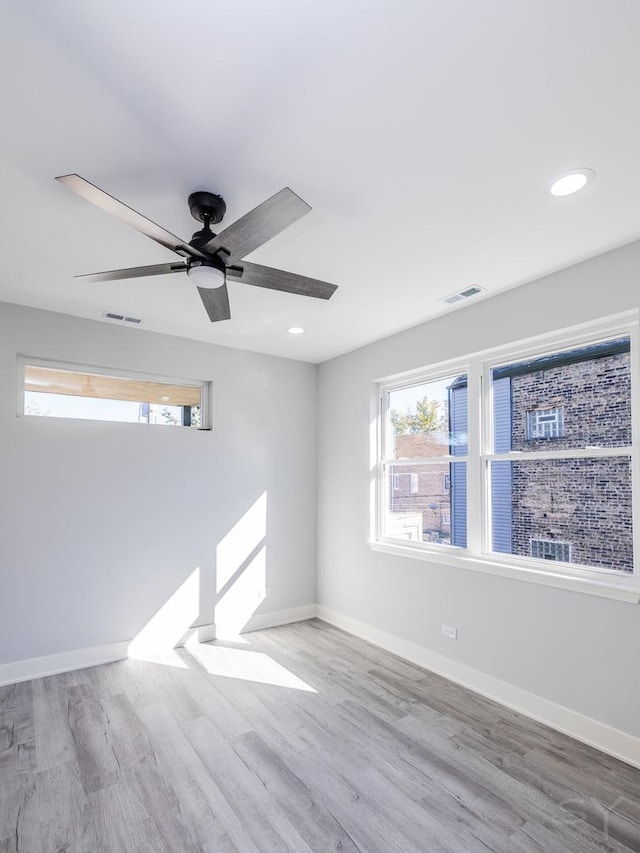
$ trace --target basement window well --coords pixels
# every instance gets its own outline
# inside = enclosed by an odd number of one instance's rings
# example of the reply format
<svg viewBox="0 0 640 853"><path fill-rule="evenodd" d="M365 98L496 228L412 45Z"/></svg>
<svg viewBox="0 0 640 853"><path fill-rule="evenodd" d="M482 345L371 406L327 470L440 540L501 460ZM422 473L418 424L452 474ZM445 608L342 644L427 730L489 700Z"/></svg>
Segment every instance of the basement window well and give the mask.
<svg viewBox="0 0 640 853"><path fill-rule="evenodd" d="M126 373L116 370L65 364L29 358L19 358L19 384L20 394L18 414L28 416L136 423L140 424L201 429L208 428L208 391L210 383L162 378L145 374Z"/></svg>

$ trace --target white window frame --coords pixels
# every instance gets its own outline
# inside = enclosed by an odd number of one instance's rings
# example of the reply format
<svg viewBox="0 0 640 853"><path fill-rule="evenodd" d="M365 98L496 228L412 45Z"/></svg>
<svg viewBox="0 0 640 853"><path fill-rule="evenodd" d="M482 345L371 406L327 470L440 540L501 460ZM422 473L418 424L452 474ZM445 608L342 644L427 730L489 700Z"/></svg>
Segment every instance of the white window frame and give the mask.
<svg viewBox="0 0 640 853"><path fill-rule="evenodd" d="M386 417L389 395L395 390L402 389L427 382L437 382L446 379L453 379L462 374L468 375L468 362L448 365L446 370L424 371L405 381L393 381L380 386L379 408L381 428L379 431L378 482L376 507L375 536L374 542L392 546L400 540L384 536L384 512L392 493L389 489L389 480L392 479L392 492L396 491L395 485L396 477L402 476L402 468L419 467L424 470L430 466L446 464L452 462L467 463L470 455L455 455L450 454L426 457L413 457L405 459L394 459L388 452L394 445L389 423ZM437 543L412 542L412 547L425 552L433 551L444 552L451 550L461 551L466 550L456 546ZM386 475L391 465L395 471L390 478Z"/></svg>
<svg viewBox="0 0 640 853"><path fill-rule="evenodd" d="M638 327L638 311L529 340L516 345L478 353L465 359L442 363L430 369L415 371L381 380L374 385L377 411L375 495L372 504L372 520L369 544L372 550L419 559L444 566L453 566L634 603L640 602L640 383ZM634 569L632 573L597 567L589 567L491 551L489 523L490 509L490 487L488 471L491 461L537 459L541 457L552 458L631 456L632 480ZM630 337L632 436L631 448L607 447L590 447L559 450L513 451L495 454L492 450L491 371L494 367L623 336ZM465 462L467 477L467 547L424 542L402 543L384 536L384 514L388 505L388 466L393 465L396 471L404 465L429 465L429 460L396 460L385 457L386 449L391 447L387 414L388 392L465 373L467 377L468 409L469 411L467 456L442 456L433 459L433 463Z"/></svg>
<svg viewBox="0 0 640 853"><path fill-rule="evenodd" d="M17 359L17 416L45 422L67 420L77 422L87 422L115 424L119 427L154 427L160 425L125 421L76 418L64 418L44 415L36 418L25 413L25 367L31 366L78 373L85 373L122 379L178 385L200 389L200 427L180 427L180 432L211 432L211 414L212 410L211 393L211 382L206 380L196 380L158 374L152 374L121 369L27 356L20 354Z"/></svg>

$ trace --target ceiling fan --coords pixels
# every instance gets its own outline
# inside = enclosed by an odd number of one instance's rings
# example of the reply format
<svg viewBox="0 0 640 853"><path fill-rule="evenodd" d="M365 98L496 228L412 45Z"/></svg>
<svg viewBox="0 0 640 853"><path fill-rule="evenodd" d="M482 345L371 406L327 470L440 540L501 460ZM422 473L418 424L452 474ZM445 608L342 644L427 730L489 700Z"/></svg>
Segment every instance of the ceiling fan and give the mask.
<svg viewBox="0 0 640 853"><path fill-rule="evenodd" d="M328 300L337 289L336 285L282 270L242 261L245 256L278 234L310 211L311 207L288 188L284 188L218 234L213 233L210 226L221 222L226 212L226 204L221 196L205 191L193 192L187 200L193 218L204 224L203 228L195 232L189 242L185 242L78 175L68 174L55 179L98 207L115 216L141 233L183 257L185 261L108 271L75 277L88 281L100 282L184 272L196 286L211 322L229 319L231 315L227 287L227 279L255 286Z"/></svg>

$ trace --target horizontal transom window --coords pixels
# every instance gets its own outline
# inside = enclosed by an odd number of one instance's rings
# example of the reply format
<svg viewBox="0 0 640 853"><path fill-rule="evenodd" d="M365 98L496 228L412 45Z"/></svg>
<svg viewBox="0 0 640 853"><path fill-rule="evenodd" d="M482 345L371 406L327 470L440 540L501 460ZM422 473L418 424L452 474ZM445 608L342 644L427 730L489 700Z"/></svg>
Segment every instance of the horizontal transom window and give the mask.
<svg viewBox="0 0 640 853"><path fill-rule="evenodd" d="M127 422L198 428L206 427L206 393L207 383L167 380L136 374L126 374L115 371L56 364L39 360L21 359L20 365L22 377L22 414L29 416Z"/></svg>

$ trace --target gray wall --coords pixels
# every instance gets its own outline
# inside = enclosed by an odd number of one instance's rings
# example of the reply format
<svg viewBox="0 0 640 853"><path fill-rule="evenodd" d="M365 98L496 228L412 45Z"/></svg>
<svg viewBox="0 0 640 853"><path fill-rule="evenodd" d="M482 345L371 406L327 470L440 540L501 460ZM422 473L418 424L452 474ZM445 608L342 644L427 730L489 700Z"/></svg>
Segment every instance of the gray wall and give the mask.
<svg viewBox="0 0 640 853"><path fill-rule="evenodd" d="M382 630L419 644L627 732L640 736L640 682L636 676L640 633L640 607L636 605L371 551L368 546L371 469L370 440L372 382L379 378L639 307L640 243L635 243L532 283L464 308L326 363L319 368L319 500L318 603ZM455 643L441 636L441 623L458 626L459 638Z"/></svg>
<svg viewBox="0 0 640 853"><path fill-rule="evenodd" d="M196 567L200 569L200 624L214 621L217 545L266 490L267 494L266 583L272 593L259 607L259 614L314 603L316 594L316 366L0 303L0 663L132 639ZM213 432L133 425L17 416L17 354L213 381Z"/></svg>

